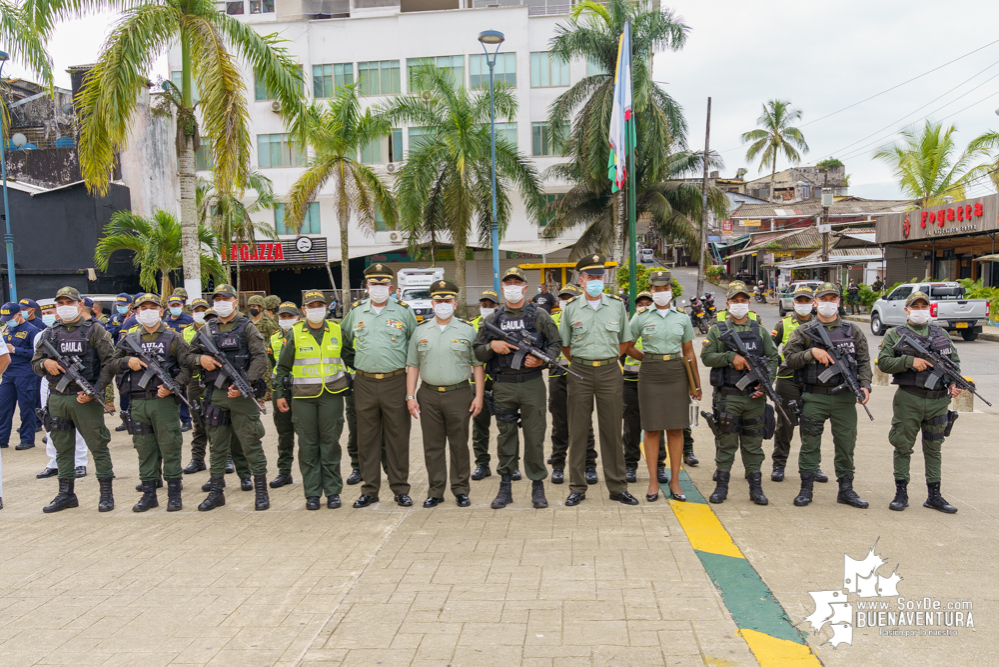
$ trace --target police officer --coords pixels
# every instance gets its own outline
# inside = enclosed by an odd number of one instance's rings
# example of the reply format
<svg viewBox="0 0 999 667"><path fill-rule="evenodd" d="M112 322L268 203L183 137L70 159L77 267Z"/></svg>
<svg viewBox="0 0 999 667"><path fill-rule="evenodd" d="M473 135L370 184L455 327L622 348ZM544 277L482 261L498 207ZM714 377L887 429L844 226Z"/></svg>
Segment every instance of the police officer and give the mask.
<svg viewBox="0 0 999 667"><path fill-rule="evenodd" d="M119 330L122 325L131 314L133 299L128 293L121 293L116 297L113 309L108 321L107 330L111 336L113 341L117 341Z"/></svg>
<svg viewBox="0 0 999 667"><path fill-rule="evenodd" d="M148 366L126 342L129 338L141 347L146 354L154 357L182 388L190 381L190 372L186 364L189 348L182 334L164 323L160 297L147 292L136 305L141 329L127 334L119 341L113 357L103 370L103 382L110 383L115 374L122 373L128 375L123 385L129 388L131 402L130 415L133 442L139 458L139 472L143 495L133 508L134 512L143 512L159 506L156 489L161 476L167 481L168 493L167 511L178 511L182 509L181 481L182 475L181 459L183 439L180 428L178 400L162 383L158 377L153 377L144 388L139 384Z"/></svg>
<svg viewBox="0 0 999 667"><path fill-rule="evenodd" d="M784 348L796 328L813 320L814 292L804 283L797 287L793 296L793 311L777 322L771 333L774 344ZM785 475L785 471L795 424L785 417L783 412L777 411L777 424L774 437L772 481L783 482ZM778 370L775 391L782 400L786 412L790 415L794 408L801 410L801 386L794 382L793 373L783 362ZM828 478L820 469L816 469L815 482L828 483Z"/></svg>
<svg viewBox="0 0 999 667"><path fill-rule="evenodd" d="M493 410L499 432L497 440L498 472L501 476L499 491L491 505L493 509L500 509L513 502L511 484L514 472L518 469L519 449L519 425L523 424L525 473L532 482L532 503L536 509L548 507L543 481L547 476L544 453L546 396L543 367L545 363L533 355L517 356L518 349L486 329L483 324L475 341L475 357L487 364L486 369L493 381ZM536 346L557 358L560 343L557 327L544 309L527 299L528 284L523 270L514 267L507 270L501 279L504 303L503 308L485 320L503 331L525 331Z"/></svg>
<svg viewBox="0 0 999 667"><path fill-rule="evenodd" d="M625 462L626 480L630 483L637 482L637 464L641 457L642 432L638 385L641 360L626 353L623 359L623 423L623 439ZM660 434L660 442L657 455L656 480L660 483L668 483L669 479L665 472L665 432ZM653 305L652 293L644 289L636 295L636 312L641 312ZM643 341L639 336L633 345L636 350L643 350Z"/></svg>
<svg viewBox="0 0 999 667"><path fill-rule="evenodd" d="M344 339L339 324L326 318L328 312L326 299L321 291L308 291L303 297L303 309L307 321L296 323L288 332L286 343L282 347L275 373L275 403L279 411L286 414L294 413L293 421L299 438L299 463L308 510L319 510L321 497L325 492L328 509L341 508L340 494L343 484L340 469L342 451L339 443L344 421L344 395L349 386L344 364L352 362L353 349Z"/></svg>
<svg viewBox="0 0 999 667"><path fill-rule="evenodd" d="M450 455L450 489L459 507L469 507L469 419L482 411L485 380L482 362L475 357L473 347L476 337L476 328L454 316L458 295L458 286L450 280L437 280L430 285L430 294L433 301L434 317L428 318L418 327L410 342L407 360L407 406L410 414L421 422L425 460L428 477L428 497L422 506L432 508L443 502L444 491L448 478L445 444ZM475 378L474 386L469 383L470 374ZM422 382L417 392L417 383L421 378Z"/></svg>
<svg viewBox="0 0 999 667"><path fill-rule="evenodd" d="M218 361L205 353L197 335L190 345L190 364L203 367L206 392L203 414L211 443L210 490L208 497L199 505L199 511L208 511L225 504L224 487L224 475L234 432L238 437L252 474L256 510L266 510L270 506L266 480L267 464L261 441L265 431L260 419L261 409L256 396L245 396L226 379L221 389L214 386L220 373ZM268 371L267 344L248 318L237 313L237 291L230 285L224 284L216 287L213 293L213 308L219 318L205 324L207 332L199 334L211 336L215 344L237 371L243 373L256 394L263 395L264 384L263 377Z"/></svg>
<svg viewBox="0 0 999 667"><path fill-rule="evenodd" d="M260 332L266 341L269 341L272 335L280 330L278 323L271 317L265 313L265 298L260 295L252 295L248 301L248 313L251 321Z"/></svg>
<svg viewBox="0 0 999 667"><path fill-rule="evenodd" d="M483 407L472 419L472 445L476 466L471 476L471 480L480 480L491 475L489 447L490 433L490 426L492 414L486 403ZM479 300L479 315L470 322L477 332L481 329L481 321L495 313L499 303L499 298L496 292L492 290L484 290L481 294ZM491 395L494 389L492 379L486 374L485 379L485 391ZM520 479L520 470L515 470L516 479Z"/></svg>
<svg viewBox="0 0 999 667"><path fill-rule="evenodd" d="M901 326L889 330L884 337L877 362L880 370L893 375L892 383L898 385L893 402L893 419L888 441L894 446L894 473L896 494L889 506L890 510L903 511L908 505L908 489L910 461L917 435L921 432L928 497L923 506L949 514L956 513L957 508L948 503L940 493L941 479L941 452L944 439L958 413L949 411L949 400L962 392L955 384L945 385L939 375L935 377L932 363L917 352L913 347L905 345L905 339L900 332ZM914 291L907 297L905 309L908 319L904 327L906 335L916 338L922 347L959 364L960 360L948 334L938 326L930 323L929 297L922 291ZM894 349L901 338L903 343L901 351Z"/></svg>
<svg viewBox="0 0 999 667"><path fill-rule="evenodd" d="M183 470L184 474L193 474L207 469L205 462L208 442L208 435L200 411L196 410L190 414L192 418L193 435L191 445L191 459L188 465ZM191 316L194 324L185 328L181 332L185 342L189 345L198 331L205 325L206 313L210 305L204 298L196 298L191 303ZM204 397L205 391L200 379L200 372L195 372L190 374L187 390L188 400L197 408Z"/></svg>
<svg viewBox="0 0 999 667"><path fill-rule="evenodd" d="M109 320L109 316L103 312L103 307L101 301L93 301L91 308L92 316L107 328Z"/></svg>
<svg viewBox="0 0 999 667"><path fill-rule="evenodd" d="M110 433L104 424L102 404L83 393L79 386L71 382L62 391L56 389L64 369L41 345L36 350L32 359L32 367L37 374L48 378L50 386L48 409L52 422L51 438L57 450L59 493L43 511L49 513L80 506L74 491L75 474L73 465L75 445L74 428L79 430L93 456L100 486L99 512L111 511L114 507L112 483L114 475L109 451ZM79 357L83 367L80 372L94 387L100 395L105 389L100 372L113 355L114 349L107 332L99 322L85 320L80 316L81 298L76 288L64 287L57 292L56 300L59 322L43 332L43 338L50 341L61 354Z"/></svg>
<svg viewBox="0 0 999 667"><path fill-rule="evenodd" d="M727 290L727 309L718 313L716 320L703 343L701 361L711 369L710 382L713 390L713 406L716 435L716 487L708 501L721 504L727 497L730 475L736 452L740 450L749 481L750 499L758 505L768 505L768 500L762 490L760 469L764 459L762 444L765 431L766 400L762 389L756 384L740 390L737 385L749 368L747 362L732 342L720 338L730 329L742 340L747 350L766 358L770 376L777 370L779 354L773 342L749 308L750 292L743 282L731 282Z"/></svg>
<svg viewBox="0 0 999 667"><path fill-rule="evenodd" d="M835 452L834 461L839 488L837 502L865 509L869 504L861 499L853 489L854 469L854 451L857 433L857 400L853 393L843 386L844 378L838 374L824 382L818 377L834 360L817 335L808 334L815 327L824 327L832 344L846 352L864 397L862 404L866 404L870 397L872 372L866 337L860 328L840 319L841 295L836 285L825 281L816 290L817 321L797 328L784 348L786 366L795 371L794 382L803 385L803 405L800 420L801 448L799 453L800 491L793 503L797 506L807 506L812 500L814 476L818 467L823 425L826 420L831 422Z"/></svg>
<svg viewBox="0 0 999 667"><path fill-rule="evenodd" d="M409 442L411 418L404 408L406 401L406 359L409 341L417 325L414 314L405 302L390 297L395 290L391 283L395 275L388 265L377 263L366 268L364 273L370 298L355 303L341 325L344 337L355 349L355 363L354 398L357 423L360 472L364 482L362 493L352 507L363 508L377 502L381 483L380 466L384 439L387 474L395 502L402 507L412 507L409 480Z"/></svg>
<svg viewBox="0 0 999 667"><path fill-rule="evenodd" d="M23 317L19 304L10 302L0 307L0 321L5 323L3 338L10 363L3 374L3 380L0 384L0 447L6 448L11 433L13 416L16 405L20 405L19 443L14 449L23 450L35 447L36 419L35 410L39 403L39 378L32 369L31 362L37 337L41 332Z"/></svg>
<svg viewBox="0 0 999 667"><path fill-rule="evenodd" d="M585 294L568 301L561 317L559 328L564 354L580 377L569 375L568 391L570 494L565 502L566 506L575 506L585 499L586 483L584 469L588 431L592 424L593 405L596 401L600 436L600 452L610 499L629 505L637 505L638 501L627 490L621 432L623 405L623 381L618 359L631 344L626 306L619 297L604 293L605 256L598 254L579 259L575 267Z"/></svg>
<svg viewBox="0 0 999 667"><path fill-rule="evenodd" d="M167 305L168 311L163 320L164 324L173 330L182 334L184 330L192 326L194 322L192 315L184 311L184 298L176 292L168 298ZM180 409L181 431L186 432L191 430L193 426L191 413L187 405L181 402Z"/></svg>
<svg viewBox="0 0 999 667"><path fill-rule="evenodd" d="M265 315L277 322L278 320L278 310L282 302L279 296L271 294L264 298Z"/></svg>
<svg viewBox="0 0 999 667"><path fill-rule="evenodd" d="M275 392L272 396L274 425L278 435L278 474L269 484L271 488L277 488L293 483L291 468L294 461L295 435L295 426L293 422L292 409L296 402L292 400L285 400L288 410L282 411L277 404L278 396L276 384L278 380L276 374L272 385ZM281 353L287 341L295 339L291 329L299 322L299 310L292 302L285 302L278 305L278 318L279 330L270 336L268 350L276 370ZM280 393L287 398L287 390ZM345 398L348 391L341 394Z"/></svg>
<svg viewBox="0 0 999 667"><path fill-rule="evenodd" d="M182 288L176 288L173 290L173 294L181 297L182 301L183 308L183 312L188 314L192 314L193 310L193 306L190 304L188 304L189 298L189 294L186 289Z"/></svg>

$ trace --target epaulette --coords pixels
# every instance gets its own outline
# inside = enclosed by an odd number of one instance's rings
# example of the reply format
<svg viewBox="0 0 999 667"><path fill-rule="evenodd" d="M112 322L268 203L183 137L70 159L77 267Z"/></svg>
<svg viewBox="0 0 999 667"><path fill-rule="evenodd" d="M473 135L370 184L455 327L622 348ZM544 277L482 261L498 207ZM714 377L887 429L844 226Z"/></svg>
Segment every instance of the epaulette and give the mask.
<svg viewBox="0 0 999 667"><path fill-rule="evenodd" d="M425 319L421 322L419 322L417 326L422 326L435 321L435 317L430 317Z"/></svg>
<svg viewBox="0 0 999 667"><path fill-rule="evenodd" d="M408 304L400 299L397 303L402 306L408 308L410 308L409 304Z"/></svg>
<svg viewBox="0 0 999 667"><path fill-rule="evenodd" d="M623 300L620 296L613 294L606 294L609 296L620 301L624 301Z"/></svg>
<svg viewBox="0 0 999 667"><path fill-rule="evenodd" d="M684 313L686 313L686 310L682 307L677 306L676 308L677 312Z"/></svg>
<svg viewBox="0 0 999 667"><path fill-rule="evenodd" d="M354 302L353 302L351 307L353 308L356 307L360 306L362 304L363 300L358 300Z"/></svg>
<svg viewBox="0 0 999 667"><path fill-rule="evenodd" d="M570 304L571 303L577 299L579 295L575 295L566 301L566 305Z"/></svg>
<svg viewBox="0 0 999 667"><path fill-rule="evenodd" d="M648 308L648 306L642 306L637 309L636 314L639 314L645 312Z"/></svg>

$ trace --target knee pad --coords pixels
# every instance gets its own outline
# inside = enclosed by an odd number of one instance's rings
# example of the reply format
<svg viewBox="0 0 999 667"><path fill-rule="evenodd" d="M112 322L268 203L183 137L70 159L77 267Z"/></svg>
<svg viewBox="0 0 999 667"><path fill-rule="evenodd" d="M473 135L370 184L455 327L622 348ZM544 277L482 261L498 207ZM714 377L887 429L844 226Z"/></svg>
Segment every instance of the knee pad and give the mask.
<svg viewBox="0 0 999 667"><path fill-rule="evenodd" d="M800 431L802 436L822 436L824 429L824 422L810 418L804 415L801 415L800 420Z"/></svg>

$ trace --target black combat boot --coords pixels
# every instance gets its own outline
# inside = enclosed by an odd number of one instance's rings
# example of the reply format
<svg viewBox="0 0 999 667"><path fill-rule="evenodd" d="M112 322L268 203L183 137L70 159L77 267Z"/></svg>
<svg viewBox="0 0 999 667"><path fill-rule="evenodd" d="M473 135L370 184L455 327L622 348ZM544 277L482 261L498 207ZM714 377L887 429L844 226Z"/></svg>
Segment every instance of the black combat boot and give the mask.
<svg viewBox="0 0 999 667"><path fill-rule="evenodd" d="M762 473L759 471L749 472L749 495L751 500L758 505L768 505L768 500L762 490Z"/></svg>
<svg viewBox="0 0 999 667"><path fill-rule="evenodd" d="M269 509L270 505L267 487L266 475L257 475L253 477L253 484L255 491L255 510L261 511Z"/></svg>
<svg viewBox="0 0 999 667"><path fill-rule="evenodd" d="M212 483L210 477L209 481L201 486L202 491L207 493L211 491ZM222 483L221 485L223 489L226 487L225 479L226 478L222 477Z"/></svg>
<svg viewBox="0 0 999 667"><path fill-rule="evenodd" d="M252 491L254 488L254 484L250 477L246 478L240 478L241 486L241 491Z"/></svg>
<svg viewBox="0 0 999 667"><path fill-rule="evenodd" d="M206 470L207 467L204 461L205 460L201 460L192 458L188 466L183 469L183 474L194 474L201 471Z"/></svg>
<svg viewBox="0 0 999 667"><path fill-rule="evenodd" d="M352 469L350 476L346 480L347 485L356 485L362 481L361 475L359 469L354 468L356 469Z"/></svg>
<svg viewBox="0 0 999 667"><path fill-rule="evenodd" d="M289 485L293 483L293 476L289 473L279 473L270 483L270 488L279 488L285 485Z"/></svg>
<svg viewBox="0 0 999 667"><path fill-rule="evenodd" d="M532 483L532 504L535 509L541 509L549 507L545 494L543 480L534 480Z"/></svg>
<svg viewBox="0 0 999 667"><path fill-rule="evenodd" d="M471 476L471 479L477 481L485 478L491 476L491 471L488 465L477 465L474 471Z"/></svg>
<svg viewBox="0 0 999 667"><path fill-rule="evenodd" d="M168 501L167 510L168 512L179 511L183 508L181 491L182 487L182 483L180 479L172 479L167 481L168 491Z"/></svg>
<svg viewBox="0 0 999 667"><path fill-rule="evenodd" d="M512 495L512 479L510 475L502 475L498 494L491 504L492 509L500 509L513 502Z"/></svg>
<svg viewBox="0 0 999 667"><path fill-rule="evenodd" d="M626 478L626 482L631 483L637 483L637 470L635 466L627 466L625 472Z"/></svg>
<svg viewBox="0 0 999 667"><path fill-rule="evenodd" d="M907 488L908 482L904 480L895 479L896 493L894 499L889 503L889 510L902 511L909 505L908 501Z"/></svg>
<svg viewBox="0 0 999 667"><path fill-rule="evenodd" d="M798 496L794 499L793 503L795 506L804 507L811 503L813 498L813 487L815 480L815 473L800 473L801 485Z"/></svg>
<svg viewBox="0 0 999 667"><path fill-rule="evenodd" d="M815 479L814 481L818 483L827 483L829 480L828 476L819 469L814 473Z"/></svg>
<svg viewBox="0 0 999 667"><path fill-rule="evenodd" d="M712 503L719 504L723 502L727 497L728 488L730 479L730 471L717 470L715 474L716 487L708 499Z"/></svg>
<svg viewBox="0 0 999 667"><path fill-rule="evenodd" d="M143 494L137 504L133 506L133 512L144 512L148 510L159 506L156 490L155 481L142 481Z"/></svg>
<svg viewBox="0 0 999 667"><path fill-rule="evenodd" d="M162 477L155 480L155 488L158 489L163 488L163 481ZM135 486L135 490L140 493L144 492L144 483L141 482Z"/></svg>
<svg viewBox="0 0 999 667"><path fill-rule="evenodd" d="M864 509L868 508L869 503L861 499L857 493L853 490L853 482L854 476L850 474L837 479L839 486L839 490L837 498L837 502L859 508Z"/></svg>
<svg viewBox="0 0 999 667"><path fill-rule="evenodd" d="M699 459L695 456L693 451L686 451L683 455L683 460L688 466L695 467L699 464Z"/></svg>
<svg viewBox="0 0 999 667"><path fill-rule="evenodd" d="M113 477L105 477L103 478L98 478L100 489L99 507L98 505L99 512L108 512L113 510L115 506L113 494Z"/></svg>
<svg viewBox="0 0 999 667"><path fill-rule="evenodd" d="M928 494L928 498L924 503L924 507L935 509L942 512L950 514L956 513L958 509L947 502L940 493L940 481L936 482L927 482Z"/></svg>
<svg viewBox="0 0 999 667"><path fill-rule="evenodd" d="M74 508L79 506L79 502L77 497L74 492L74 480L69 480L59 479L59 490L57 495L48 506L43 507L43 512L48 513L54 513L69 508Z"/></svg>
<svg viewBox="0 0 999 667"><path fill-rule="evenodd" d="M771 475L771 482L780 482L784 481L785 475L785 468L782 466L774 465Z"/></svg>
<svg viewBox="0 0 999 667"><path fill-rule="evenodd" d="M225 505L224 486L224 477L211 477L209 483L210 488L208 497L198 506L198 511L209 511L218 507Z"/></svg>

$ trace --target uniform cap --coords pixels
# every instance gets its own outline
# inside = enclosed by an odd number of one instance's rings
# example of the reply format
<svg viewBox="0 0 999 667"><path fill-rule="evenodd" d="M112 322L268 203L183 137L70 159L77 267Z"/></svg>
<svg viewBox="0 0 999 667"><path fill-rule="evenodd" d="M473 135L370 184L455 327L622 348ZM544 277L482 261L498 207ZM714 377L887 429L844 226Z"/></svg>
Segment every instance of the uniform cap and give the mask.
<svg viewBox="0 0 999 667"><path fill-rule="evenodd" d="M728 287L726 291L726 299L731 298L738 294L745 294L746 296L750 296L750 292L744 283L740 281L733 281Z"/></svg>
<svg viewBox="0 0 999 667"><path fill-rule="evenodd" d="M518 267L511 267L504 273L501 279L501 282L510 277L517 277L527 283L527 277L524 271Z"/></svg>
<svg viewBox="0 0 999 667"><path fill-rule="evenodd" d="M658 286L671 285L672 283L672 276L670 271L666 269L657 269L657 270L649 272L648 277L650 285Z"/></svg>
<svg viewBox="0 0 999 667"><path fill-rule="evenodd" d="M153 293L145 293L136 297L136 306L140 306L144 303L151 302L158 306L162 306L161 300L159 296Z"/></svg>
<svg viewBox="0 0 999 667"><path fill-rule="evenodd" d="M131 296L127 293L120 293L115 300L116 304L132 304L133 300Z"/></svg>
<svg viewBox="0 0 999 667"><path fill-rule="evenodd" d="M498 294L492 290L484 290L481 294L479 298L480 302L484 300L490 300L498 304L499 300Z"/></svg>
<svg viewBox="0 0 999 667"><path fill-rule="evenodd" d="M185 298L175 292L174 294L169 297L167 301L168 305L177 304L183 304Z"/></svg>
<svg viewBox="0 0 999 667"><path fill-rule="evenodd" d="M20 314L20 304L12 302L6 302L0 309L0 321L6 322L12 320L16 315Z"/></svg>
<svg viewBox="0 0 999 667"><path fill-rule="evenodd" d="M232 285L228 284L222 284L217 286L212 293L213 298L220 295L227 297L236 297L237 294L235 289Z"/></svg>
<svg viewBox="0 0 999 667"><path fill-rule="evenodd" d="M70 286L67 286L62 288L57 291L56 297L67 297L77 302L81 301L81 296L78 290Z"/></svg>
<svg viewBox="0 0 999 667"><path fill-rule="evenodd" d="M323 292L316 290L310 290L303 295L302 304L304 307L311 303L320 301L324 304L327 304L327 300Z"/></svg>
<svg viewBox="0 0 999 667"><path fill-rule="evenodd" d="M248 305L255 305L265 308L266 306L264 297L261 295L252 295L248 300Z"/></svg>
<svg viewBox="0 0 999 667"><path fill-rule="evenodd" d="M34 300L27 298L22 299L18 302L20 309L33 309L38 310L38 305Z"/></svg>
<svg viewBox="0 0 999 667"><path fill-rule="evenodd" d="M291 314L297 316L300 314L297 306L293 302L287 301L279 304L277 311L277 315L284 314Z"/></svg>
<svg viewBox="0 0 999 667"><path fill-rule="evenodd" d="M51 299L40 299L37 303L39 308L43 308L41 309L55 307L55 300L50 298Z"/></svg>
<svg viewBox="0 0 999 667"><path fill-rule="evenodd" d="M213 308L209 308L205 313L205 319L207 320L210 318L218 318L218 314Z"/></svg>
<svg viewBox="0 0 999 667"><path fill-rule="evenodd" d="M644 290L637 293L636 298L636 304L639 299L646 298L653 300L652 294L649 290Z"/></svg>
<svg viewBox="0 0 999 667"><path fill-rule="evenodd" d="M203 298L196 298L190 303L192 310L202 307L209 308L210 304Z"/></svg>
<svg viewBox="0 0 999 667"><path fill-rule="evenodd" d="M815 290L815 297L816 299L829 294L840 296L840 288L836 285L830 282L823 282Z"/></svg>
<svg viewBox="0 0 999 667"><path fill-rule="evenodd" d="M572 297L579 296L582 292L578 286L573 284L567 284L561 288L562 289L558 292L558 296L568 296Z"/></svg>
<svg viewBox="0 0 999 667"><path fill-rule="evenodd" d="M917 290L908 295L905 302L905 306L910 306L917 300L924 300L929 306L930 300L927 294L921 291Z"/></svg>
<svg viewBox="0 0 999 667"><path fill-rule="evenodd" d="M394 278L394 273L392 269L388 264L378 263L368 266L364 271L365 280L370 283L381 284L390 284Z"/></svg>
<svg viewBox="0 0 999 667"><path fill-rule="evenodd" d="M796 298L800 296L806 296L810 298L814 298L814 292L809 286L805 284L801 284L796 288L792 298Z"/></svg>
<svg viewBox="0 0 999 667"><path fill-rule="evenodd" d="M605 271L606 256L597 253L595 254L586 256L582 258L576 263L575 270L578 272L583 272L595 275L603 275Z"/></svg>
<svg viewBox="0 0 999 667"><path fill-rule="evenodd" d="M186 301L189 297L188 292L183 288L174 288L174 294L181 296Z"/></svg>
<svg viewBox="0 0 999 667"><path fill-rule="evenodd" d="M432 297L438 296L442 297L457 296L458 292L458 286L452 281L443 279L441 280L434 281L430 287L430 293Z"/></svg>
<svg viewBox="0 0 999 667"><path fill-rule="evenodd" d="M94 304L94 300L90 297L86 296L82 298L82 302L84 306L88 308L92 308ZM26 307L30 307L32 306L28 306Z"/></svg>
<svg viewBox="0 0 999 667"><path fill-rule="evenodd" d="M280 298L276 295L269 295L264 299L265 305L265 309L270 310L276 310L282 303Z"/></svg>

